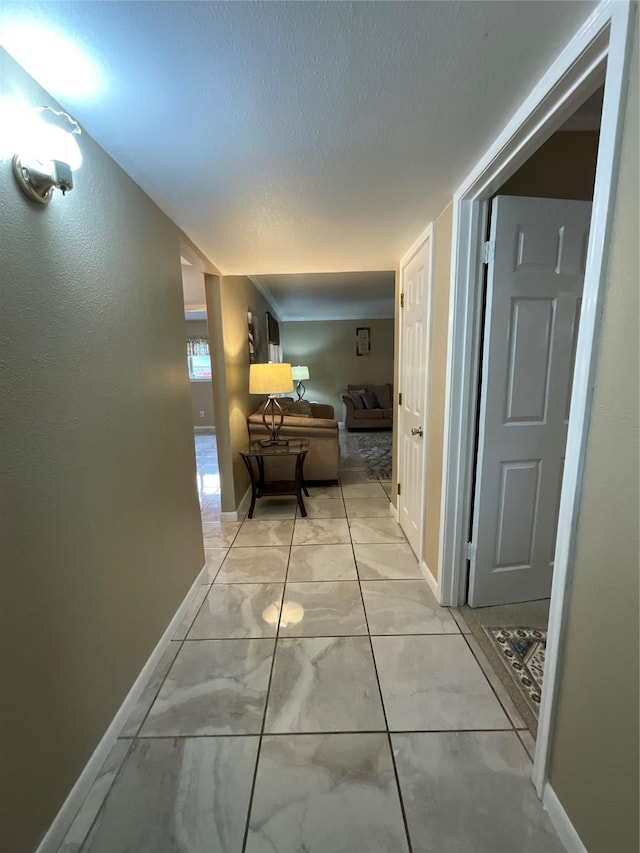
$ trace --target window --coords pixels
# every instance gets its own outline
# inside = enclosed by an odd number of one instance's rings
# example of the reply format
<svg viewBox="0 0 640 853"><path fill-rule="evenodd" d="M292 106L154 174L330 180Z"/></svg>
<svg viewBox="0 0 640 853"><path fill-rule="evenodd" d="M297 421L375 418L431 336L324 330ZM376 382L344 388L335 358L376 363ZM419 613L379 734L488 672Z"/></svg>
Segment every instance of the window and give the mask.
<svg viewBox="0 0 640 853"><path fill-rule="evenodd" d="M212 380L211 360L209 355L194 355L192 356L188 356L189 372L189 376L191 380Z"/></svg>
<svg viewBox="0 0 640 853"><path fill-rule="evenodd" d="M211 361L209 351L209 343L207 338L201 337L191 337L187 339L187 356L190 380L197 381L210 381L212 377Z"/></svg>

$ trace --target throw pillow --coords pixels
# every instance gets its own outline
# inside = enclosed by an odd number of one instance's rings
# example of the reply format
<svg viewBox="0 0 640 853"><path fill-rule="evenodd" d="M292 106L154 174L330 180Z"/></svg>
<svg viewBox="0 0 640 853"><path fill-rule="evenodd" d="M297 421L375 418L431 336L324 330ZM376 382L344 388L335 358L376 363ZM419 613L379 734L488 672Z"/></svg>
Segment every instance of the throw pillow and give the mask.
<svg viewBox="0 0 640 853"><path fill-rule="evenodd" d="M310 403L304 400L293 402L287 402L281 406L285 414L287 414L298 417L306 417L311 418L313 415Z"/></svg>
<svg viewBox="0 0 640 853"><path fill-rule="evenodd" d="M363 390L357 390L353 389L355 390L350 390L349 395L353 401L355 410L359 410L364 409L364 403L361 395L366 392Z"/></svg>
<svg viewBox="0 0 640 853"><path fill-rule="evenodd" d="M382 384L380 385L369 385L369 390L374 392L379 402L380 408L384 409L393 408L392 393L392 389L390 384Z"/></svg>
<svg viewBox="0 0 640 853"><path fill-rule="evenodd" d="M364 405L366 409L377 409L381 408L377 398L373 391L367 391L362 394L362 398Z"/></svg>

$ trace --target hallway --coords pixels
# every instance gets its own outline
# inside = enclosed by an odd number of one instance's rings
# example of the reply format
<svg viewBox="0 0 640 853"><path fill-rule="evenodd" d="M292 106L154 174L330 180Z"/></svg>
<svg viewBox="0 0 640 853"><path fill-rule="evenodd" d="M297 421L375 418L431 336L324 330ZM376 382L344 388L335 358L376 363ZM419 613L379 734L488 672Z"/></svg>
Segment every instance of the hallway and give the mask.
<svg viewBox="0 0 640 853"><path fill-rule="evenodd" d="M257 853L399 853L403 851L442 853L548 853L563 850L530 782L532 741L523 722L456 613L437 605L400 528L389 513L389 481L369 479L364 461L343 454L340 486L309 487L308 519L296 518L294 499L259 499L254 520L220 522L215 437L197 436L198 478L208 573L190 613L182 623L61 846L62 853L145 853L212 853L218 851Z"/></svg>

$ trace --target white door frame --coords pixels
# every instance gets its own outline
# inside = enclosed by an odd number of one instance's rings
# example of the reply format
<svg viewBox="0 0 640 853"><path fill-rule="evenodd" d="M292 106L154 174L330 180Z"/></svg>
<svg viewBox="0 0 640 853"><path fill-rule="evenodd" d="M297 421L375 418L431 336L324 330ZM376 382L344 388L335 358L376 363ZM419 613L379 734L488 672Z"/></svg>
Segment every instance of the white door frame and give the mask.
<svg viewBox="0 0 640 853"><path fill-rule="evenodd" d="M445 413L445 435L440 542L440 603L454 607L463 603L466 592L466 549L469 527L478 388L480 311L478 296L482 274L481 245L485 238L489 199L500 187L604 80L605 87L592 214L572 396L555 557L543 691L533 774L538 794L546 799L550 790L547 784L550 740L557 696L559 650L564 634L587 435L589 427L596 343L601 311L601 279L606 267L616 174L620 146L621 102L626 90L633 8L629 0L603 0L540 80L515 115L456 192L453 199L453 229Z"/></svg>
<svg viewBox="0 0 640 853"><path fill-rule="evenodd" d="M422 425L424 438L419 490L420 496L419 520L420 518L418 562L422 566L424 547L425 505L428 440L427 422L428 414L430 366L429 356L431 340L432 302L434 263L434 226L431 222L422 232L401 260L399 266L399 279L400 285L396 310L398 314L398 381L402 375L402 363L404 352L401 299L404 289L406 268L418 251L429 241L428 265L428 289L426 303L426 315L425 355L426 362L425 373L425 395L424 416ZM398 435L396 445L397 457L395 470L399 473L402 469L400 465L402 422L402 408L397 404L397 394L403 390L400 386L394 392L396 396L394 406L398 414L397 421ZM399 505L396 508L397 519L400 519ZM401 495L396 499L399 504Z"/></svg>

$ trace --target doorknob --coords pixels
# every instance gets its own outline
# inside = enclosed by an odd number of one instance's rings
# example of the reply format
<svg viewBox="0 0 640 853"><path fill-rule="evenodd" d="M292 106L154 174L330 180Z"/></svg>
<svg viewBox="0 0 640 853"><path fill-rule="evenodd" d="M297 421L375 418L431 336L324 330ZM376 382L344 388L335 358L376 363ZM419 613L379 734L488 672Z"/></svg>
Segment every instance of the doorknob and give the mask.
<svg viewBox="0 0 640 853"><path fill-rule="evenodd" d="M411 428L411 435L417 435L421 437L423 436L423 430L422 426L417 428Z"/></svg>

